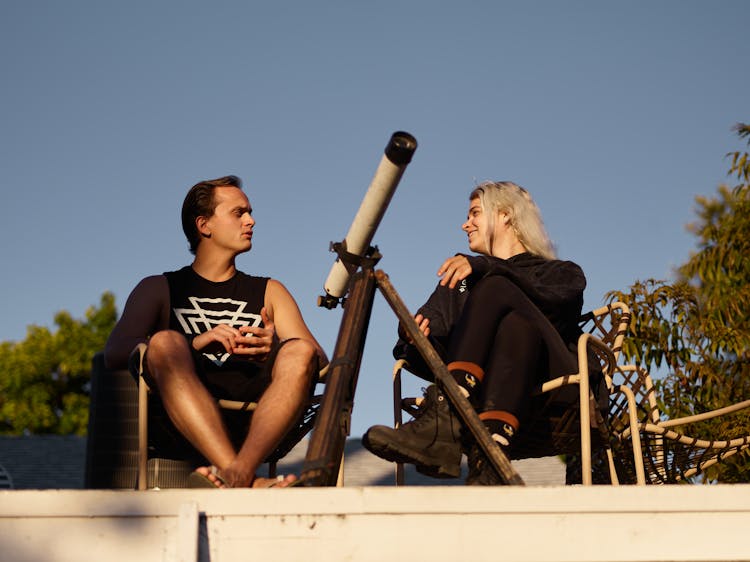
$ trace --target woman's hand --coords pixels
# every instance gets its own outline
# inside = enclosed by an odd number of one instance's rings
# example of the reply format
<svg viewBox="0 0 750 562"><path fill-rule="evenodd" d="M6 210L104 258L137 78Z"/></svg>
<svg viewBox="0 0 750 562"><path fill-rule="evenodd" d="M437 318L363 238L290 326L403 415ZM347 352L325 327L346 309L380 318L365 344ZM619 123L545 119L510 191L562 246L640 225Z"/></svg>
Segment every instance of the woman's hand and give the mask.
<svg viewBox="0 0 750 562"><path fill-rule="evenodd" d="M430 335L430 330L429 325L430 321L421 314L417 314L414 319L423 335L426 337ZM405 337L406 341L410 344L414 344L413 340L409 337L408 333L402 326L401 330Z"/></svg>
<svg viewBox="0 0 750 562"><path fill-rule="evenodd" d="M472 272L472 268L467 258L462 255L456 255L448 259L442 264L437 273L441 278L440 285L447 286L452 289L462 280L467 278Z"/></svg>

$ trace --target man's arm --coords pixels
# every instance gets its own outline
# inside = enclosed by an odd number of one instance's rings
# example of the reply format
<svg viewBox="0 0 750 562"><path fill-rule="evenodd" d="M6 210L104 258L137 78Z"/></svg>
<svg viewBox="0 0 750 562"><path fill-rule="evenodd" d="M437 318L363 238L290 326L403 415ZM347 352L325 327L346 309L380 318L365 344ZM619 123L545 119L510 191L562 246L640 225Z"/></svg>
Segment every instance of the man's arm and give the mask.
<svg viewBox="0 0 750 562"><path fill-rule="evenodd" d="M269 279L265 295L265 306L269 319L273 322L277 337L281 340L297 338L309 341L316 347L321 368L328 364L328 359L324 351L312 334L304 321L298 306L295 300L283 284L274 279Z"/></svg>
<svg viewBox="0 0 750 562"><path fill-rule="evenodd" d="M147 342L149 336L157 331L168 328L169 318L169 290L166 278L162 275L146 277L134 288L127 300L122 315L110 335L105 346L104 357L107 368L112 369L126 368L130 354L137 344Z"/></svg>

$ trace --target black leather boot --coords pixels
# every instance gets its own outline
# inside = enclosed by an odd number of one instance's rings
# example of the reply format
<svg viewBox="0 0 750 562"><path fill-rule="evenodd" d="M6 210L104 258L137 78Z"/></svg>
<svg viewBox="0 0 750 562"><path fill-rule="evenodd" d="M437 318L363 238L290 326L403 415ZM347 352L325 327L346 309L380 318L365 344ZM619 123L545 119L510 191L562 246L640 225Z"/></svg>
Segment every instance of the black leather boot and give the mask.
<svg viewBox="0 0 750 562"><path fill-rule="evenodd" d="M505 485L505 483L491 464L475 441L469 448L467 452L468 475L466 479L466 485L480 485L484 486Z"/></svg>
<svg viewBox="0 0 750 562"><path fill-rule="evenodd" d="M456 478L460 476L460 465L462 453L460 439L460 423L450 407L448 401L435 385L430 385L425 392L425 399L415 419L402 425L397 429L381 425L372 426L365 434L362 441L363 445L374 454L386 460L414 464L419 472L437 478Z"/></svg>
<svg viewBox="0 0 750 562"><path fill-rule="evenodd" d="M500 476L480 448L476 441L472 438L469 444L467 452L468 475L466 481L466 485L505 485L506 483ZM502 450L505 455L510 459L508 453L510 446L515 434L515 429L507 423L489 422L488 429L492 436L493 443Z"/></svg>

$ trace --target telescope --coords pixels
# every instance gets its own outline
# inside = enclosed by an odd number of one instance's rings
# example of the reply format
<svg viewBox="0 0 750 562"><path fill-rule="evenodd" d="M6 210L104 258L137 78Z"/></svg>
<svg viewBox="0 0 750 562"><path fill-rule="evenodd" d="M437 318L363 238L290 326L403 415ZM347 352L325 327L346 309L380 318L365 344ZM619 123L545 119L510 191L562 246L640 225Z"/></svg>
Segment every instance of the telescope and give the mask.
<svg viewBox="0 0 750 562"><path fill-rule="evenodd" d="M303 486L334 486L339 478L346 438L349 433L355 393L375 291L380 290L434 376L437 383L491 465L506 483L524 484L507 458L491 437L486 427L437 353L382 270L373 270L380 257L379 252L370 243L401 177L417 146L415 138L406 132L396 132L392 136L359 209L343 242L331 244L338 256L324 285L325 295L318 298L318 305L331 309L341 302L344 310L333 356L326 377L325 390L315 415L314 427L299 480Z"/></svg>
<svg viewBox="0 0 750 562"><path fill-rule="evenodd" d="M408 132L396 131L391 137L386 147L382 158L355 217L343 242L332 245L332 249L339 254L324 284L325 295L318 297L318 305L330 309L339 304L346 293L350 278L364 260L370 257L375 250L369 246L406 167L410 162L417 145L416 139Z"/></svg>

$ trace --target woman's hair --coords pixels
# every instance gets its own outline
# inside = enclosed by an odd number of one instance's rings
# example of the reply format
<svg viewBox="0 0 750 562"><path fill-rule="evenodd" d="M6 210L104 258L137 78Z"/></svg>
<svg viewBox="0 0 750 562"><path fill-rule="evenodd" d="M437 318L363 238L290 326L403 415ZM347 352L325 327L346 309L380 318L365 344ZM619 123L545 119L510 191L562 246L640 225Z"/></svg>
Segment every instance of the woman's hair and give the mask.
<svg viewBox="0 0 750 562"><path fill-rule="evenodd" d="M190 189L184 200L181 213L182 225L183 230L188 240L190 252L195 254L201 239L196 223L196 219L202 216L208 218L214 215L216 206L214 195L215 188L228 186L242 189L242 183L239 177L232 175L199 182Z"/></svg>
<svg viewBox="0 0 750 562"><path fill-rule="evenodd" d="M530 195L525 189L512 182L507 181L493 182L488 181L480 184L471 192L469 200L478 198L487 219L487 235L486 246L491 253L494 241L495 223L500 212L506 213L509 219L509 223L521 243L529 253L549 259L556 259L556 252L544 226L540 211Z"/></svg>

